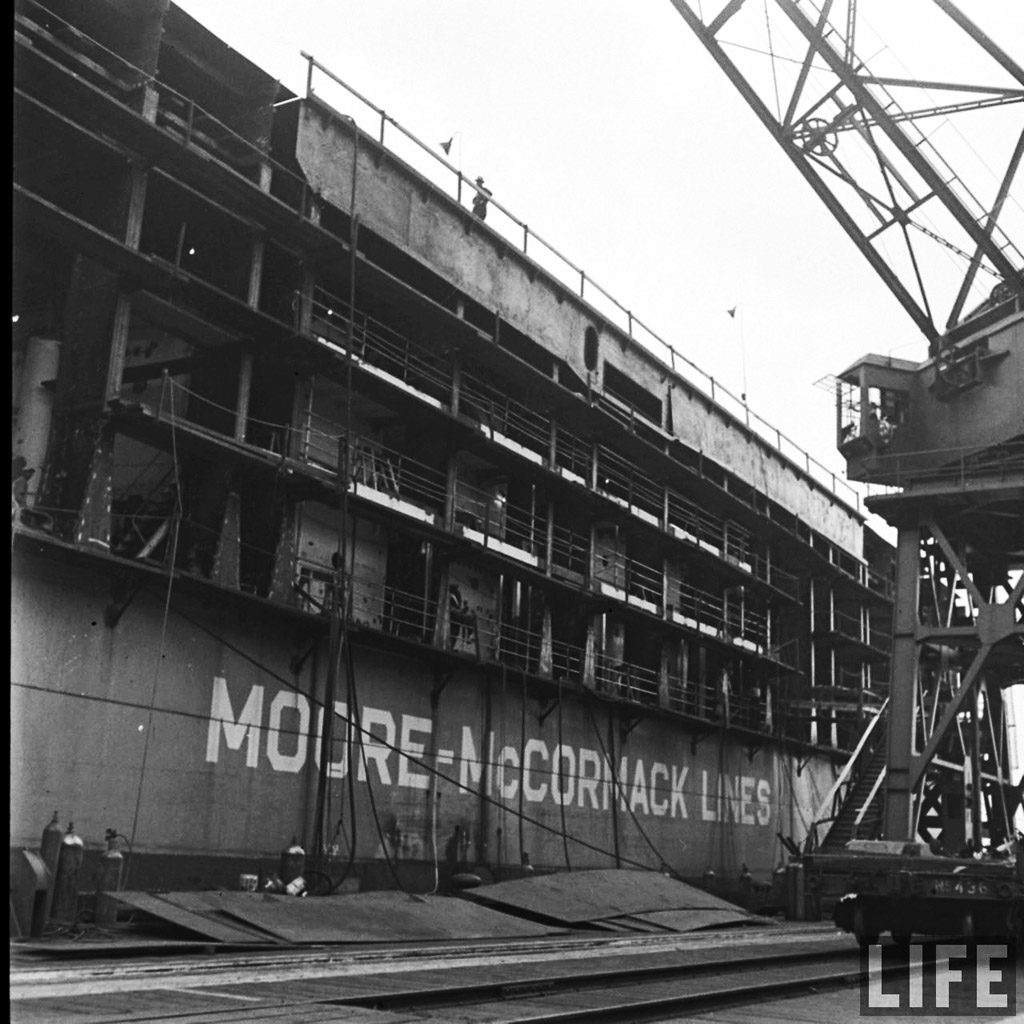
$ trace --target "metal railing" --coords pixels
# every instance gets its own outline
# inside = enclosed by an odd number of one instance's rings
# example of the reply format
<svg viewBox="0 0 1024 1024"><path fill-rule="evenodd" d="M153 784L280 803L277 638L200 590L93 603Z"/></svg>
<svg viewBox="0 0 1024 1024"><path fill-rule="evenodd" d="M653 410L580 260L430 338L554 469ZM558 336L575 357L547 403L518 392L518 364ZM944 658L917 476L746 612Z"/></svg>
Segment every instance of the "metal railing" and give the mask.
<svg viewBox="0 0 1024 1024"><path fill-rule="evenodd" d="M446 474L397 450L389 448L372 439L353 436L348 446L350 486L356 490L363 487L438 513L444 510L447 492Z"/></svg>
<svg viewBox="0 0 1024 1024"><path fill-rule="evenodd" d="M844 639L860 643L880 651L888 651L891 646L891 636L888 630L873 625L868 615L862 619L846 612L825 610L815 612L814 627L817 632L834 634Z"/></svg>
<svg viewBox="0 0 1024 1024"><path fill-rule="evenodd" d="M513 399L510 395L488 385L469 373L464 373L461 379L458 412L476 420L492 439L498 434L529 450L547 463L549 453L551 426L550 418Z"/></svg>
<svg viewBox="0 0 1024 1024"><path fill-rule="evenodd" d="M552 531L552 550L551 555L552 569L567 572L582 578L586 575L590 553L591 544L589 536L575 531L556 522Z"/></svg>
<svg viewBox="0 0 1024 1024"><path fill-rule="evenodd" d="M638 471L634 463L624 456L603 445L598 445L596 450L597 466L597 489L612 498L623 503L632 510L639 510L659 524L663 517L664 488L654 483L649 475Z"/></svg>
<svg viewBox="0 0 1024 1024"><path fill-rule="evenodd" d="M593 458L593 444L579 437L560 425L556 425L553 469L562 470L582 480L584 484L589 486L591 469Z"/></svg>
<svg viewBox="0 0 1024 1024"><path fill-rule="evenodd" d="M774 732L776 714L767 693L754 695L734 691L728 682L697 682L671 673L668 678L668 705L671 709L695 718L743 726L757 731Z"/></svg>
<svg viewBox="0 0 1024 1024"><path fill-rule="evenodd" d="M450 403L452 374L451 364L424 345L419 344L363 312L356 310L352 327L352 356L387 373L394 378L427 394L446 404ZM344 353L349 341L349 312L347 302L318 286L314 289L310 311L310 331Z"/></svg>
<svg viewBox="0 0 1024 1024"><path fill-rule="evenodd" d="M454 507L456 523L466 529L481 533L485 539L492 538L518 549L535 558L546 539L546 518L533 510L521 507L509 502L502 494L479 488L461 479L457 479L455 484Z"/></svg>
<svg viewBox="0 0 1024 1024"><path fill-rule="evenodd" d="M725 602L724 630L726 638L742 640L763 647L767 638L767 620L766 616L743 603Z"/></svg>
<svg viewBox="0 0 1024 1024"><path fill-rule="evenodd" d="M877 456L872 465L871 476L888 478L888 483L867 482L868 496L899 493L906 487L925 482L932 482L967 487L980 477L992 477L1019 482L1024 471L1024 443L1017 442L995 449L957 448L910 451Z"/></svg>
<svg viewBox="0 0 1024 1024"><path fill-rule="evenodd" d="M665 491L624 456L605 446L590 444L507 394L500 392L467 373L462 376L459 412L479 421L492 435L497 432L535 453L545 466L550 463L550 435L554 426L554 469L562 467L589 486L596 454L597 490L661 526L665 513ZM795 597L798 593L798 579L752 552L753 534L735 521L714 516L672 488L667 489L668 526L683 534L681 539L710 548L752 575ZM353 336L354 353L361 361L377 367L449 404L451 400L450 379L453 367L418 344L358 311ZM335 338L330 343L344 347L348 338L348 311L344 301L318 287L313 300L314 329L322 328L321 336Z"/></svg>
<svg viewBox="0 0 1024 1024"><path fill-rule="evenodd" d="M76 60L76 49L93 46L111 68L106 85L117 84L112 96L128 107L138 87L146 84L158 89L158 117L165 131L178 136L184 145L201 147L244 176L252 180L261 164L272 169L270 193L305 217L309 212L310 189L305 179L271 157L264 146L251 141L188 97L91 39L41 5L32 3L29 7L43 13L48 23L61 25L73 34L74 44L62 44L66 59ZM660 351L675 372L681 363L703 383L694 385L761 439L841 499L860 509L860 494L774 426L750 410L747 404L673 347L591 277L490 195L488 204L500 211L516 229L513 241L527 254L531 240L551 254L562 273L561 280L578 281L580 298L592 304L601 301L630 339L639 341L656 354ZM379 144L385 145L385 126L390 125L413 144L417 152L428 155L434 164L456 178L456 200L461 202L463 182L475 192L475 188L458 169L310 55L302 53L308 64L306 99L314 99L312 83L314 69L320 71L371 110L379 120ZM51 36L45 29L22 18L26 28L43 37Z"/></svg>
<svg viewBox="0 0 1024 1024"><path fill-rule="evenodd" d="M578 295L617 327L664 361L676 372L682 367L696 375L697 382L688 381L768 445L837 497L860 510L860 493L812 456L780 430L752 411L744 401L681 353L589 275L488 192L488 208L499 211L511 229L499 233L525 255L531 254L530 245L540 246L553 261L553 272L546 263L540 266L574 289ZM413 146L414 159L430 158L427 168L409 164L419 173L434 181L432 173L441 167L454 185L454 199L463 202L464 187L474 195L483 193L457 168L436 151L437 147L429 145L304 50L301 55L307 62L306 99L320 102L313 89L314 71L318 71L353 97L374 115L377 141L387 147L386 130L389 126ZM439 187L450 189L443 177ZM493 219L485 225L493 231ZM359 113L352 117L358 127Z"/></svg>
<svg viewBox="0 0 1024 1024"><path fill-rule="evenodd" d="M623 661L619 662L615 661L605 654L599 653L595 658L594 672L596 688L600 691L631 701L648 704L657 704L659 699L659 674L657 670Z"/></svg>
<svg viewBox="0 0 1024 1024"><path fill-rule="evenodd" d="M241 591L263 598L284 599L308 614L320 617L349 606L351 625L435 649L439 649L584 687L586 664L584 647L550 638L550 669L543 662L544 634L473 613L457 622L449 616L447 631L438 627L444 609L434 598L393 586L377 575L351 574L314 559L300 557L295 563L288 597L276 590L274 564L279 553L239 540L242 569ZM593 684L598 691L648 706L661 704L663 687L665 708L710 722L737 725L770 734L777 734L784 710L777 702L772 725L771 699L766 691L743 693L724 688L722 683L698 683L667 673L663 683L659 670L615 659L603 651L593 656ZM200 577L212 578L220 532L177 512L172 499L163 494L157 504L136 510L115 508L110 553ZM97 535L111 520L104 512L84 516L80 510L38 506L21 512L64 526L55 533L66 533L77 522L89 535ZM41 529L38 519L23 523L18 519L13 530ZM206 561L196 558L196 541L206 550ZM170 566L171 551L177 552L174 566Z"/></svg>
<svg viewBox="0 0 1024 1024"><path fill-rule="evenodd" d="M250 181L258 179L260 165L272 169L271 195L304 216L308 215L312 192L305 178L271 156L266 145L247 139L237 130L187 96L82 31L36 0L24 0L21 13L16 13L16 25L22 31L31 34L33 48L68 68L74 76L92 84L126 107L137 108L140 89L149 86L158 92L157 125L186 145L202 149Z"/></svg>
<svg viewBox="0 0 1024 1024"><path fill-rule="evenodd" d="M365 436L353 435L347 446L351 489L367 488L439 515L444 510L448 485L445 473ZM653 615L665 615L664 570L609 548L592 548L590 538L556 522L552 530L552 567L585 578L588 565L593 580L625 592L626 599L641 602ZM454 497L455 523L482 533L485 545L490 538L519 549L542 565L546 553L547 515L510 504L505 497L457 478ZM767 644L767 619L745 602L739 606L691 584L670 577L668 601L673 621L726 641L747 641L762 650ZM297 428L269 422L250 421L248 434L260 435L268 452L295 455L336 473L341 434L334 433L330 421L310 411ZM170 422L192 421L207 403L222 417L231 411L204 399L169 376L164 379L158 416ZM719 522L677 495L670 505L678 519L706 536L711 535L725 550L731 525ZM832 630L882 651L889 650L889 635L842 613L835 613ZM820 629L829 628L829 618L819 615L815 625Z"/></svg>

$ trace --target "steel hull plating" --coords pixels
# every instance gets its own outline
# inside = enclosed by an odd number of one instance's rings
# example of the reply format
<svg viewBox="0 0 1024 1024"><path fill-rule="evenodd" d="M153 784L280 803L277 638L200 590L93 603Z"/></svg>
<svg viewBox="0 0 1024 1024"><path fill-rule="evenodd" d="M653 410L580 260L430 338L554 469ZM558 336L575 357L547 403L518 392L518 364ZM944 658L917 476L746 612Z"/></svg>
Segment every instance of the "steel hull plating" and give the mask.
<svg viewBox="0 0 1024 1024"><path fill-rule="evenodd" d="M339 676L328 777L331 855L345 863L351 854L364 872L389 860L410 872L482 865L499 875L528 861L539 869L621 866L667 867L685 877L737 878L744 866L764 880L783 857L778 833L798 840L834 774L826 757L799 761L768 740L756 751L723 727L706 731L660 711L643 712L570 687L537 689L514 671L466 663L453 669L363 645L355 635ZM230 864L272 857L293 836L311 836L319 770L328 645L326 629L258 602L197 588L150 573L111 627L112 588L126 587L113 564L42 546L15 559L12 715L12 846L33 845L55 806L95 848L107 827L131 837L136 861L204 858L225 866L198 871L204 884L232 884Z"/></svg>

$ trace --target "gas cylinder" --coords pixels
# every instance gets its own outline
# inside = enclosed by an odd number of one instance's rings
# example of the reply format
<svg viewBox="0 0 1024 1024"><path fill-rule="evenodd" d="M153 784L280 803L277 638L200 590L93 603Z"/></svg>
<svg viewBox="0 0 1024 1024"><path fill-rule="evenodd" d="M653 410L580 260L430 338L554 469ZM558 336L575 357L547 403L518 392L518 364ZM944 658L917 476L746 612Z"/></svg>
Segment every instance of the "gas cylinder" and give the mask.
<svg viewBox="0 0 1024 1024"><path fill-rule="evenodd" d="M41 913L33 930L40 934L45 922L49 919L53 898L57 864L64 832L58 821L58 812L54 810L52 821L43 829L41 840L40 855L48 873L47 886Z"/></svg>
<svg viewBox="0 0 1024 1024"><path fill-rule="evenodd" d="M79 876L84 855L84 844L81 838L74 833L74 823L70 823L61 843L54 885L54 895L51 910L51 918L56 921L72 923L76 920L78 911L78 890Z"/></svg>
<svg viewBox="0 0 1024 1024"><path fill-rule="evenodd" d="M117 833L115 829L108 829L105 836L108 847L101 856L97 879L96 902L96 922L102 924L112 924L116 922L117 903L114 895L119 889L124 858L117 846Z"/></svg>
<svg viewBox="0 0 1024 1024"><path fill-rule="evenodd" d="M55 809L51 822L44 829L42 833L40 852L41 858L51 874L51 883L57 867L57 862L64 833L58 821L58 813Z"/></svg>
<svg viewBox="0 0 1024 1024"><path fill-rule="evenodd" d="M284 886L303 875L305 867L305 854L303 848L298 845L297 837L293 836L291 844L281 852L279 868L279 877Z"/></svg>

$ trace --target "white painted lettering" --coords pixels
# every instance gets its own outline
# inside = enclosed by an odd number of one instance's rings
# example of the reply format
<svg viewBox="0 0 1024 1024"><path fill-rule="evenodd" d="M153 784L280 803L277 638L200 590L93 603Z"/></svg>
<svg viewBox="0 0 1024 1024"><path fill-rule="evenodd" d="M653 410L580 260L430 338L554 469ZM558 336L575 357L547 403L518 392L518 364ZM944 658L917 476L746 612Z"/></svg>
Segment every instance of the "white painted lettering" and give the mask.
<svg viewBox="0 0 1024 1024"><path fill-rule="evenodd" d="M652 765L650 777L650 804L651 812L656 816L665 816L669 809L669 798L659 799L657 795L660 791L659 778L667 782L669 777L669 770L666 764L657 762Z"/></svg>
<svg viewBox="0 0 1024 1024"><path fill-rule="evenodd" d="M371 761L376 764L379 781L387 786L392 784L391 773L387 762L396 744L396 726L393 715L389 711L367 707L362 710L361 721L361 740L362 754L359 760L358 771L358 781L367 781L367 766ZM372 730L375 726L384 728L383 743L373 737Z"/></svg>
<svg viewBox="0 0 1024 1024"><path fill-rule="evenodd" d="M720 787L720 805L719 814L722 821L728 821L739 822L738 805L738 781L729 776L722 774L719 779Z"/></svg>
<svg viewBox="0 0 1024 1024"><path fill-rule="evenodd" d="M510 765L514 769L518 770L520 763L518 751L514 746L504 746L500 753L497 766L497 782L498 792L501 798L509 800L514 799L517 795L519 783L516 777L519 771L506 773L506 765Z"/></svg>
<svg viewBox="0 0 1024 1024"><path fill-rule="evenodd" d="M702 798L701 802L702 820L707 821L718 821L718 816L714 806L708 807L708 772L702 769Z"/></svg>
<svg viewBox="0 0 1024 1024"><path fill-rule="evenodd" d="M649 814L650 810L648 798L646 773L642 759L637 759L634 769L634 775L630 795L630 811L634 812L640 807L645 814Z"/></svg>
<svg viewBox="0 0 1024 1024"><path fill-rule="evenodd" d="M459 778L460 786L467 789L480 783L481 776L481 765L473 737L472 730L467 726L462 727L462 741L459 766Z"/></svg>
<svg viewBox="0 0 1024 1024"><path fill-rule="evenodd" d="M576 756L573 748L559 744L553 751L551 762L551 781L550 785L552 798L555 803L563 806L571 804L575 795ZM563 761L566 765L563 769Z"/></svg>
<svg viewBox="0 0 1024 1024"><path fill-rule="evenodd" d="M616 787L618 791L619 805L621 810L627 811L627 802L629 782L628 760L626 756L622 756L620 760L618 774L616 778Z"/></svg>
<svg viewBox="0 0 1024 1024"><path fill-rule="evenodd" d="M766 779L760 779L757 785L757 796L758 802L756 814L756 820L759 825L765 825L769 824L771 817L771 789L769 783Z"/></svg>
<svg viewBox="0 0 1024 1024"><path fill-rule="evenodd" d="M299 771L305 764L307 753L310 712L309 703L305 696L294 691L282 690L275 697L270 705L267 740L267 757L274 770L294 773ZM282 753L281 748L281 732L295 736L295 748L293 753ZM297 713L298 723L291 729L282 729L282 719L286 711ZM293 718L294 714L289 714L288 718Z"/></svg>
<svg viewBox="0 0 1024 1024"><path fill-rule="evenodd" d="M329 762L328 769L328 775L332 778L344 778L347 774L348 766L347 749L349 725L347 721L347 703L335 701L335 716L341 720L334 721L331 746L333 754L338 748L339 742L341 746L341 754L338 760ZM317 769L320 765L324 713L322 707L317 709L316 741L313 746L313 758Z"/></svg>
<svg viewBox="0 0 1024 1024"><path fill-rule="evenodd" d="M225 677L215 677L213 682L206 758L207 762L217 763L219 759L219 742L222 726L226 745L229 749L238 750L246 742L246 765L251 768L256 767L258 763L259 732L262 722L264 690L262 686L253 686L240 715L235 718Z"/></svg>
<svg viewBox="0 0 1024 1024"><path fill-rule="evenodd" d="M535 754L547 763L549 757L547 745L542 740L531 738L526 743L524 747L522 776L523 792L526 799L535 803L543 800L548 790L547 782L535 787L531 781L531 762Z"/></svg>
<svg viewBox="0 0 1024 1024"><path fill-rule="evenodd" d="M429 789L429 776L424 773L412 770L410 756L422 761L426 744L412 740L413 732L428 735L432 732L432 719L403 714L401 720L401 729L399 746L402 752L398 761L398 785L414 789L425 790Z"/></svg>
<svg viewBox="0 0 1024 1024"><path fill-rule="evenodd" d="M579 807L584 807L584 795L587 795L591 807L596 810L600 810L600 804L597 792L598 785L602 778L602 761L600 755L597 751L586 748L580 748L578 752L578 803Z"/></svg>
<svg viewBox="0 0 1024 1024"><path fill-rule="evenodd" d="M740 818L743 824L751 825L755 824L755 817L753 807L754 790L756 781L753 777L743 776L740 782Z"/></svg>
<svg viewBox="0 0 1024 1024"><path fill-rule="evenodd" d="M684 794L684 785L690 768L686 765L680 769L673 765L672 772L671 817L680 817L684 819L688 818L688 814Z"/></svg>

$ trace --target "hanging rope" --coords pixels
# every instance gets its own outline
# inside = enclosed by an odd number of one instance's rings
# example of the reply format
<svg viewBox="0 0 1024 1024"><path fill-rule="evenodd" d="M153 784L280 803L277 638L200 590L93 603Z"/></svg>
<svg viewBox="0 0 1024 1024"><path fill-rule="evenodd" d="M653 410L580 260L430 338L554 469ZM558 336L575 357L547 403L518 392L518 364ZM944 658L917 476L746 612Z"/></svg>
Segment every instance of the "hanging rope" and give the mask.
<svg viewBox="0 0 1024 1024"><path fill-rule="evenodd" d="M143 752L139 772L135 805L133 813L131 834L128 840L130 851L135 849L142 798L153 729L153 718L161 668L165 653L167 632L181 524L183 512L179 461L173 411L173 389L169 389L169 398L172 416L171 428L172 455L174 472L175 508L174 523L168 567L168 577L162 617L160 641L153 675L146 722ZM134 857L130 857L125 872L125 886L127 889L127 879L134 865ZM165 370L164 386L169 379Z"/></svg>

